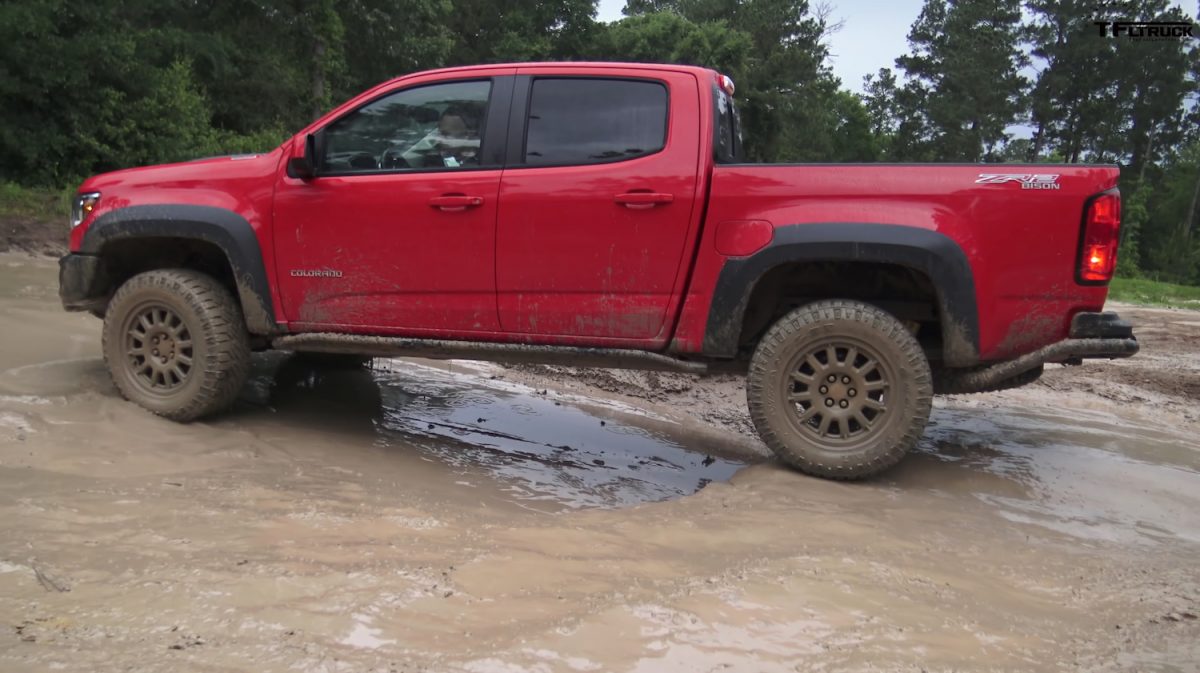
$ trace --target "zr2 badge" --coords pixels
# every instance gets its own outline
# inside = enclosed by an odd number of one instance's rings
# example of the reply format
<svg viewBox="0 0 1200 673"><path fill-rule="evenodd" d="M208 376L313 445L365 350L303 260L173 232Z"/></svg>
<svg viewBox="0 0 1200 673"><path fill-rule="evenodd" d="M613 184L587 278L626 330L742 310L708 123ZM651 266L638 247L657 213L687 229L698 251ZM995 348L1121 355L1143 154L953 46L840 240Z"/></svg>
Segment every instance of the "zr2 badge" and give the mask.
<svg viewBox="0 0 1200 673"><path fill-rule="evenodd" d="M1059 174L1011 174L985 173L979 175L974 184L1004 184L1012 182L1020 184L1022 189L1050 190L1058 190L1062 187L1058 182Z"/></svg>

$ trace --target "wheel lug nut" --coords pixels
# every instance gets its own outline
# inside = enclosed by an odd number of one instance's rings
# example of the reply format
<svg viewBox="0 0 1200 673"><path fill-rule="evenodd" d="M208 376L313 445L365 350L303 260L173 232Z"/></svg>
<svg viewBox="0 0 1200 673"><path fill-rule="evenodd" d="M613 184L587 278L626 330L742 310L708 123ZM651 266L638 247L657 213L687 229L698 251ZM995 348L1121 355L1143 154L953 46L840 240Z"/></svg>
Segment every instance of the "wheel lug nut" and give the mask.
<svg viewBox="0 0 1200 673"><path fill-rule="evenodd" d="M825 403L827 407L832 407L834 403L833 399L831 398L826 398Z"/></svg>
<svg viewBox="0 0 1200 673"><path fill-rule="evenodd" d="M847 376L843 376L842 379L842 383L845 384L849 384L851 379Z"/></svg>
<svg viewBox="0 0 1200 673"><path fill-rule="evenodd" d="M839 406L844 409L848 407L848 401L844 399L839 402Z"/></svg>
<svg viewBox="0 0 1200 673"><path fill-rule="evenodd" d="M828 387L823 385L819 387L819 392L822 394L826 394L828 391Z"/></svg>
<svg viewBox="0 0 1200 673"><path fill-rule="evenodd" d="M852 388L848 390L848 397L852 397L856 396L856 390Z"/></svg>
<svg viewBox="0 0 1200 673"><path fill-rule="evenodd" d="M835 382L836 380L836 376L831 374L827 377L827 381L831 383Z"/></svg>

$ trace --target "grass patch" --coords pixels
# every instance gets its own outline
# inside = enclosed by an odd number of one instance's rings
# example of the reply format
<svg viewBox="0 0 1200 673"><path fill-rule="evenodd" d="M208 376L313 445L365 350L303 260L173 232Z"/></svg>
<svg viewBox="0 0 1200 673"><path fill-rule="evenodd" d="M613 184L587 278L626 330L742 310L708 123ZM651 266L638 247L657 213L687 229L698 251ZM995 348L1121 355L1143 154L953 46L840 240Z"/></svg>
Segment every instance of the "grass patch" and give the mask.
<svg viewBox="0 0 1200 673"><path fill-rule="evenodd" d="M40 220L63 220L69 216L74 189L70 188L59 190L23 187L12 183L0 183L0 217Z"/></svg>
<svg viewBox="0 0 1200 673"><path fill-rule="evenodd" d="M1118 278L1113 279L1110 285L1109 299L1122 302L1149 305L1191 308L1200 308L1200 287L1180 285L1144 279Z"/></svg>

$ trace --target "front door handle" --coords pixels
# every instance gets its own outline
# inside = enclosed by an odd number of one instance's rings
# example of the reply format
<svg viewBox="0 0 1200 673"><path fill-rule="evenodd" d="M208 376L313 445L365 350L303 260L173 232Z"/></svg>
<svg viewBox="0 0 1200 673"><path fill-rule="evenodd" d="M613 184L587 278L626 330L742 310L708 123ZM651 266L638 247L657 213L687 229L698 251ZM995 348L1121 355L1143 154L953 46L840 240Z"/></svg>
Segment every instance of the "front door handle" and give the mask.
<svg viewBox="0 0 1200 673"><path fill-rule="evenodd" d="M668 193L648 192L637 191L619 194L615 196L615 202L628 208L633 209L647 209L673 202L673 194Z"/></svg>
<svg viewBox="0 0 1200 673"><path fill-rule="evenodd" d="M458 194L448 194L431 198L429 201L430 206L446 212L457 212L483 205L484 201L483 197Z"/></svg>

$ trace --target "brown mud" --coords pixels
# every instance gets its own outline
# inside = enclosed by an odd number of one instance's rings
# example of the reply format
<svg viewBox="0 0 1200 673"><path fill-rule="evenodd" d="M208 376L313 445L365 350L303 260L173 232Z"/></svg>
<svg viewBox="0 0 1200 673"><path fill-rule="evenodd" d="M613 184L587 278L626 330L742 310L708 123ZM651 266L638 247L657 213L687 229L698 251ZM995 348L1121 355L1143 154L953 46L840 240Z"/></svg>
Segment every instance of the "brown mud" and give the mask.
<svg viewBox="0 0 1200 673"><path fill-rule="evenodd" d="M1016 391L938 400L929 429L914 455L880 478L853 484L815 480L779 467L749 434L738 379L699 380L681 375L381 360L370 370L315 369L280 353L257 356L253 378L232 413L185 426L158 419L119 399L99 359L99 321L58 308L53 260L0 254L0 671L962 671L1195 671L1200 665L1200 401L1200 313L1119 307L1137 326L1144 352L1132 360L1050 368L1041 382Z"/></svg>

